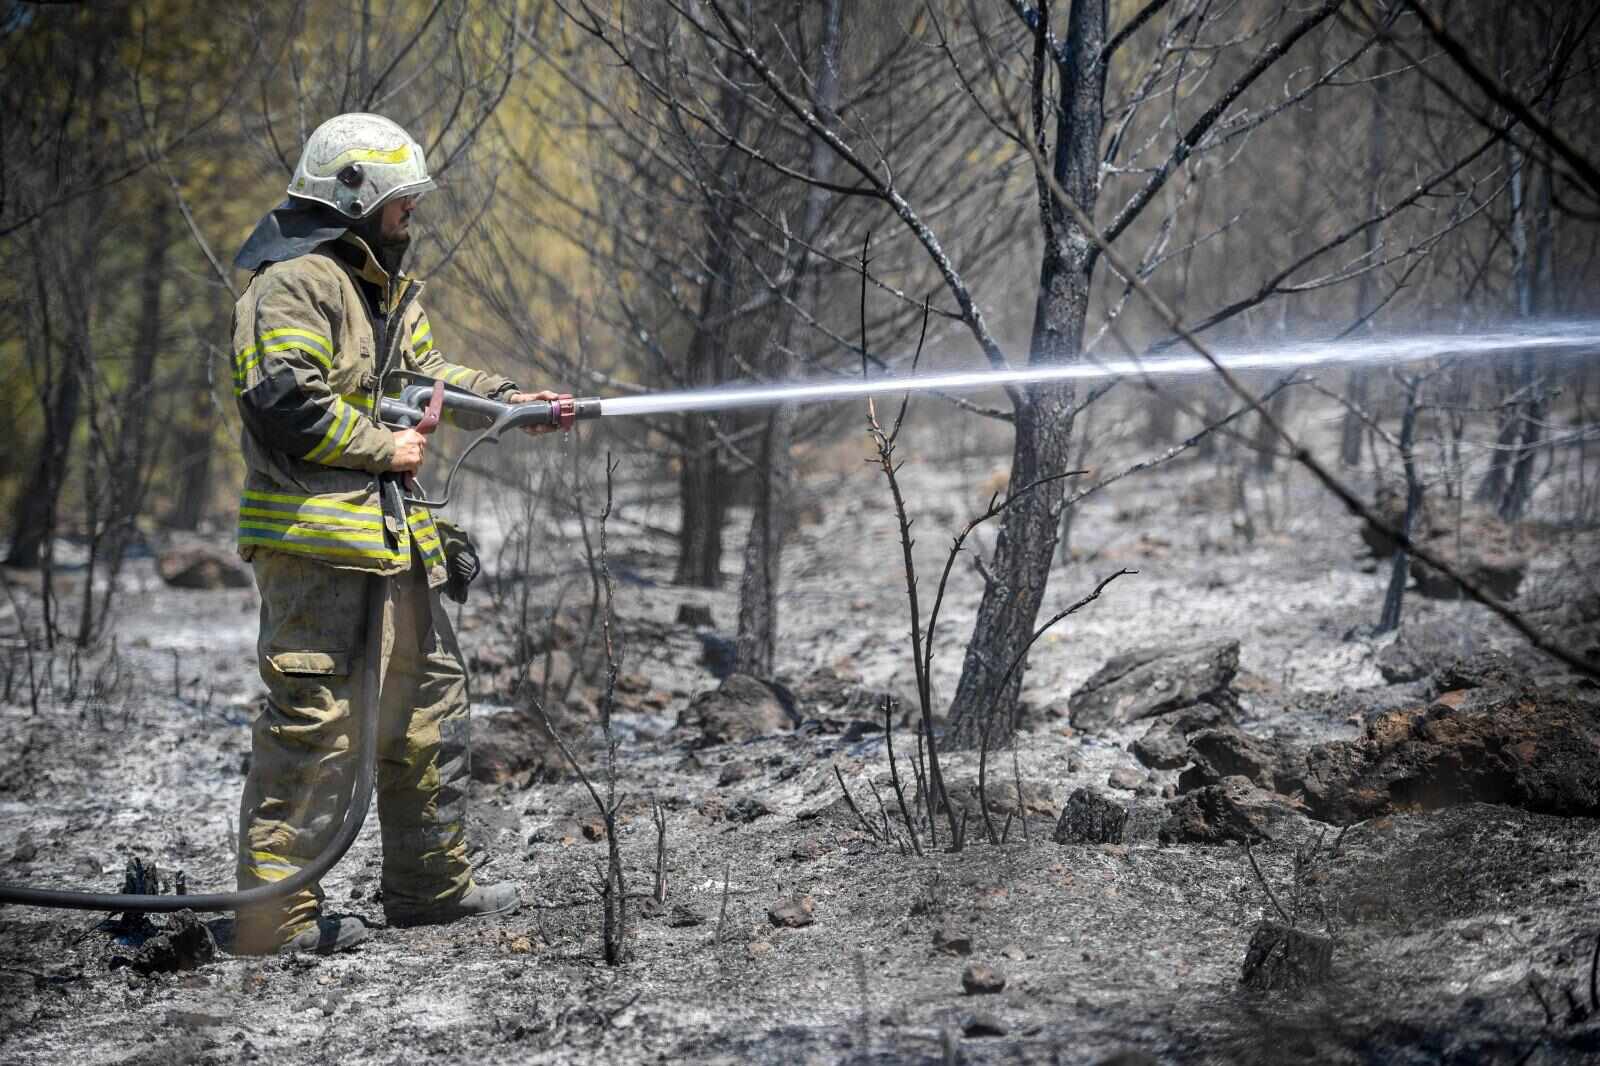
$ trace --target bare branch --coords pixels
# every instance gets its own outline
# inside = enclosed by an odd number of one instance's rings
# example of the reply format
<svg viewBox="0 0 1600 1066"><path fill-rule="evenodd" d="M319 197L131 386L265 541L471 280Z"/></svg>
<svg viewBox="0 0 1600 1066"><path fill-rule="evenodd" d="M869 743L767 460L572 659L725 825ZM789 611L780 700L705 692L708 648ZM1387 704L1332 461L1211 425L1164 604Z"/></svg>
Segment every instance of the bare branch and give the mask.
<svg viewBox="0 0 1600 1066"><path fill-rule="evenodd" d="M1547 144L1587 184L1590 195L1600 198L1600 168L1571 146L1568 141L1473 59L1464 46L1447 31L1439 18L1415 0L1402 0L1416 15L1440 47L1481 90Z"/></svg>
<svg viewBox="0 0 1600 1066"><path fill-rule="evenodd" d="M1108 242L1116 240L1149 204L1177 167L1190 157L1206 134L1231 104L1263 74L1280 60L1289 49L1307 33L1330 17L1347 0L1323 0L1323 3L1262 52L1256 59L1213 103L1189 128L1173 148L1169 156L1133 196L1105 229L1104 236Z"/></svg>

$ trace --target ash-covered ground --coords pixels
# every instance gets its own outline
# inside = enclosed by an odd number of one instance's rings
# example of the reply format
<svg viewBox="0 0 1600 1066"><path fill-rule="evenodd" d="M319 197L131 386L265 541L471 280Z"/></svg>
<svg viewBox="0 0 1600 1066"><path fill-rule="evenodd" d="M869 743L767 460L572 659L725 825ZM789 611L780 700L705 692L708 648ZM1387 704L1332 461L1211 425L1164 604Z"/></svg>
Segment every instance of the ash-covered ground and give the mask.
<svg viewBox="0 0 1600 1066"><path fill-rule="evenodd" d="M1230 478L1195 459L1133 479L1083 505L1046 606L1068 604L1120 566L1135 570L1035 646L1025 688L1027 715L1015 749L992 753L986 797L1000 843L989 842L971 787L977 754L946 754L943 773L968 814L965 848L953 853L943 818L937 848L918 809L920 857L910 853L889 777L879 698L902 698L894 740L901 774L911 775L913 678L897 532L880 483L866 466L812 481L816 506L790 543L778 688L719 682L708 667L736 619L736 594L673 587L669 508L622 468L610 541L622 662L616 714L620 844L630 891L626 964L602 963L597 885L607 850L589 795L538 740L517 685L537 687L600 783L593 710L600 678L596 638L583 636L587 581L555 581L584 571L581 553L521 571L501 543L505 515L477 514L491 573L459 616L462 641L475 667L475 844L483 880L516 880L526 904L515 917L419 931L383 927L375 823L325 883L330 909L367 918L375 932L344 956L231 957L147 973L132 938L101 929L102 915L9 907L0 911L0 1061L17 1064L514 1062L1539 1063L1600 1062L1600 1011L1591 1004L1591 961L1600 929L1600 692L1529 652L1480 606L1409 595L1404 636L1371 637L1389 567L1370 558L1354 520L1298 476L1279 474L1237 507ZM142 560L120 605L116 645L75 664L59 651L36 708L18 651L0 728L0 880L112 890L135 856L206 890L231 885L237 805L256 700L254 591L169 589ZM1596 534L1531 525L1504 534L1501 554L1525 564L1516 605L1594 655ZM986 459L907 465L925 595L936 580L948 538L996 488ZM1259 990L1240 982L1253 933L1284 920L1332 953L1325 975L1264 963L1292 987ZM963 563L942 614L933 685L941 700L953 691L981 580ZM1060 812L1079 788L1128 813L1118 842L1056 842ZM518 649L519 587L568 588L555 625L536 596L530 610L544 643ZM655 800L665 812L667 901L655 906ZM16 608L33 610L33 574L10 573ZM1482 519L1461 541L1483 546L1497 536ZM837 769L872 829L843 804Z"/></svg>

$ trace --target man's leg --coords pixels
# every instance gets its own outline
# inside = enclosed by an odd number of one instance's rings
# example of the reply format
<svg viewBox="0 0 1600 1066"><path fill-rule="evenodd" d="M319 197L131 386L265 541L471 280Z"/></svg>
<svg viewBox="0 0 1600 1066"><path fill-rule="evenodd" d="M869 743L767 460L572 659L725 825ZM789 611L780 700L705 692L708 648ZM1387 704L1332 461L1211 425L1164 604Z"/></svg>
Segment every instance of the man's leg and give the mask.
<svg viewBox="0 0 1600 1066"><path fill-rule="evenodd" d="M240 890L281 880L313 860L332 839L346 811L352 779L352 708L360 698L369 576L335 569L282 553L261 551L253 563L262 603L258 654L261 676L268 689L268 702L254 724L252 759L241 806L237 880ZM319 886L274 903L253 907L238 914L235 949L244 953L270 953L297 935L315 928L322 896Z"/></svg>
<svg viewBox="0 0 1600 1066"><path fill-rule="evenodd" d="M436 592L430 591L418 560L411 571L396 580L395 641L384 688L378 766L378 804L382 830L384 860L382 886L386 914L400 922L446 912L473 888L465 841L466 789L469 776L468 713L465 670L447 616Z"/></svg>

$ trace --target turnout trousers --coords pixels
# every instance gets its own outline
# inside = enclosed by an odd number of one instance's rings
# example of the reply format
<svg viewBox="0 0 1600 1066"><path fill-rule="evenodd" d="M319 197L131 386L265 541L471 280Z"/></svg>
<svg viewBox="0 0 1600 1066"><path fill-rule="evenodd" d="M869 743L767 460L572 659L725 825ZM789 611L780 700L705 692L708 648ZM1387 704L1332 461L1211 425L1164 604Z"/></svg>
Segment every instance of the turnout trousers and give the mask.
<svg viewBox="0 0 1600 1066"><path fill-rule="evenodd" d="M279 880L306 865L332 840L346 810L355 771L355 730L359 727L369 581L386 583L376 796L383 850L382 888L385 910L453 902L473 887L463 831L469 760L466 675L459 649L437 590L429 588L425 567L414 554L410 569L387 580L275 551L257 550L251 560L262 600L257 659L269 696L253 728L253 754L241 804L237 882L240 890ZM314 924L323 896L320 886L239 913L236 936L240 950L264 953Z"/></svg>

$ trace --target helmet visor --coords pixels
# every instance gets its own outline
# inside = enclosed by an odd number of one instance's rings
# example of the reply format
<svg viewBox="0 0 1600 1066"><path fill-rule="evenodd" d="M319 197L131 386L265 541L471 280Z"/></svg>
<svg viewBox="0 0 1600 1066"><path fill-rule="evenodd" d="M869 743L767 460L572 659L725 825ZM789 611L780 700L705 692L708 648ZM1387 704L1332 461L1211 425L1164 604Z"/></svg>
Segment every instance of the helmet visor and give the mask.
<svg viewBox="0 0 1600 1066"><path fill-rule="evenodd" d="M370 210L375 210L391 202L405 198L420 200L428 193L436 189L436 184L432 178L428 177L416 182L396 187L391 191Z"/></svg>

